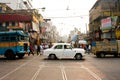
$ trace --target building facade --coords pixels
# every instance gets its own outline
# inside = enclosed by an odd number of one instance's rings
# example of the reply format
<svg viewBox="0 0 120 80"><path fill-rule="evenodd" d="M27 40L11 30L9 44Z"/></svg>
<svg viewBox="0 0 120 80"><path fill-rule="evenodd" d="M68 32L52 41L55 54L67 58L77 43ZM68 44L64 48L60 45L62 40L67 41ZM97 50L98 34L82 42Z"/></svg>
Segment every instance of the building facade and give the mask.
<svg viewBox="0 0 120 80"><path fill-rule="evenodd" d="M116 30L119 26L120 18L120 1L118 0L97 0L96 2L90 10L89 13L90 18L89 19L89 35L92 40L101 40L106 39L110 40L112 39L116 39Z"/></svg>
<svg viewBox="0 0 120 80"><path fill-rule="evenodd" d="M0 3L4 3L11 7L13 10L24 9L32 9L32 3L31 5L32 0L0 0Z"/></svg>
<svg viewBox="0 0 120 80"><path fill-rule="evenodd" d="M0 14L0 31L4 31L15 30L22 30L27 33L30 34L30 42L33 44L38 44L39 46L40 42L40 36L39 38L40 32L40 24L43 20L44 22L42 15L38 13L38 10L34 9L29 9L25 10L27 9L18 10L14 10L12 9L4 3L1 3L0 6L1 7Z"/></svg>

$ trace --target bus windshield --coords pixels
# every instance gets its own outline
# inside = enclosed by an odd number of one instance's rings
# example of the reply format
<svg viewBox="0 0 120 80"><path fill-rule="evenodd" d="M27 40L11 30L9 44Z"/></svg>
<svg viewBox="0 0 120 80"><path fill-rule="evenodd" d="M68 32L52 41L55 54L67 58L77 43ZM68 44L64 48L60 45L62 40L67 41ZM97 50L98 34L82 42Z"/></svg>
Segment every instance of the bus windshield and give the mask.
<svg viewBox="0 0 120 80"><path fill-rule="evenodd" d="M18 36L18 41L29 41L29 37L22 36Z"/></svg>

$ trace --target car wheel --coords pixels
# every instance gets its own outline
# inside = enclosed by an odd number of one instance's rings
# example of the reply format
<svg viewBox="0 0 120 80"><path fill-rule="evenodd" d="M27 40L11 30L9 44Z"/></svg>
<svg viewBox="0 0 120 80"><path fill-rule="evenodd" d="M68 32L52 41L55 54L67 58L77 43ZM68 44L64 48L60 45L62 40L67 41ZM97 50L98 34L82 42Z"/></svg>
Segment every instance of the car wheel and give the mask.
<svg viewBox="0 0 120 80"><path fill-rule="evenodd" d="M82 55L80 54L76 54L75 59L78 60L82 59Z"/></svg>
<svg viewBox="0 0 120 80"><path fill-rule="evenodd" d="M56 58L55 54L50 54L48 57L48 59L55 60L53 59L57 59Z"/></svg>

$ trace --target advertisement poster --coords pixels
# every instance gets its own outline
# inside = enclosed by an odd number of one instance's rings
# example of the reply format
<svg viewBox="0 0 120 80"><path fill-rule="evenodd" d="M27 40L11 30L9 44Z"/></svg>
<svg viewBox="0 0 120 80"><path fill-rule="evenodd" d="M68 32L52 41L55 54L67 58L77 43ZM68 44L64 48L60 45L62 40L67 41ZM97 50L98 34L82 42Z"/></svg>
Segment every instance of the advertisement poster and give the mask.
<svg viewBox="0 0 120 80"><path fill-rule="evenodd" d="M109 18L103 19L101 21L101 30L107 30L111 29L112 25L111 17L107 17Z"/></svg>

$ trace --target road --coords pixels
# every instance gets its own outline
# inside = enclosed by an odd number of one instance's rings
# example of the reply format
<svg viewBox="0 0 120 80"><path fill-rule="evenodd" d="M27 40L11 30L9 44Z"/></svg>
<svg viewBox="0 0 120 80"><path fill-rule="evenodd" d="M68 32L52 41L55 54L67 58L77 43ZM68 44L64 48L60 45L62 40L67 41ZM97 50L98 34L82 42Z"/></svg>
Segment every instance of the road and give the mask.
<svg viewBox="0 0 120 80"><path fill-rule="evenodd" d="M33 55L28 56L26 55L23 59L9 60L5 59L4 57L0 57L0 80L120 80L120 58L106 57L108 58L97 58L93 55L89 55L87 54L85 58L86 59L80 60L67 59L57 60L49 60L47 59L43 56L36 56L38 55L31 56Z"/></svg>

